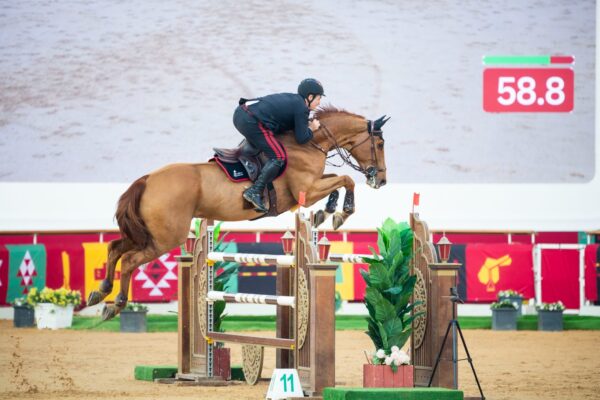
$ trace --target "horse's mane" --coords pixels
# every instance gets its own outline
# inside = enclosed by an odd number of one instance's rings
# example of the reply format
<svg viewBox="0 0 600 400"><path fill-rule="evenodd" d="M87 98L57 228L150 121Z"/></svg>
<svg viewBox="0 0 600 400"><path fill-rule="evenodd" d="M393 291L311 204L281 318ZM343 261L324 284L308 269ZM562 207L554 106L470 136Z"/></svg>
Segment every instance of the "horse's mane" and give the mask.
<svg viewBox="0 0 600 400"><path fill-rule="evenodd" d="M339 109L332 105L327 105L318 107L315 112L315 117L318 119L325 118L334 114L338 115L341 114L355 117L364 119L364 117L347 111L343 109Z"/></svg>

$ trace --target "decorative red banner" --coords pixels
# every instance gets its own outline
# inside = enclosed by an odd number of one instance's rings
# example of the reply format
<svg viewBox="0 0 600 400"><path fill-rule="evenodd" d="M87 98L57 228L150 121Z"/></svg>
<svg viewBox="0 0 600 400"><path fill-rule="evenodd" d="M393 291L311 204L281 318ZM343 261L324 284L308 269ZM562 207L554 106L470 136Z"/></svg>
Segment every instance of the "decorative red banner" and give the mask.
<svg viewBox="0 0 600 400"><path fill-rule="evenodd" d="M534 273L533 268L532 245L516 244L468 244L466 248L466 276L468 301L495 301L499 291L511 289L521 293L526 299L534 297Z"/></svg>

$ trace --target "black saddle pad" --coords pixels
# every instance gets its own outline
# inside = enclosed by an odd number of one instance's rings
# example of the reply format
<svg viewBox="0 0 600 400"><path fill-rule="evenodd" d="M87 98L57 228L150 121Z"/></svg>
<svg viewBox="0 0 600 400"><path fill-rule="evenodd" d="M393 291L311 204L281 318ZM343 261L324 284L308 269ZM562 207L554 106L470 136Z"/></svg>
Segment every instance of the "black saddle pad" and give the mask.
<svg viewBox="0 0 600 400"><path fill-rule="evenodd" d="M249 181L250 179L245 167L244 167L240 161L235 162L231 163L225 162L215 157L210 160L216 162L221 168L225 173L229 180L236 182Z"/></svg>

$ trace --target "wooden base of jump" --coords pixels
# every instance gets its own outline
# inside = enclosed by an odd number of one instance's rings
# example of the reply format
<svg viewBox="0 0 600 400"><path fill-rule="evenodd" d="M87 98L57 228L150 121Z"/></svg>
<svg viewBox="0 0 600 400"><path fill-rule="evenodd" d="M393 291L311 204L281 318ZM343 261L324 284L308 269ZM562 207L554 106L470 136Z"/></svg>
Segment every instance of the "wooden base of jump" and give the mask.
<svg viewBox="0 0 600 400"><path fill-rule="evenodd" d="M193 379L173 378L163 378L155 379L154 382L164 384L170 384L174 386L203 386L214 387L229 386L233 384L238 384L234 381L226 381L221 378L217 377L207 378L202 378L194 377Z"/></svg>

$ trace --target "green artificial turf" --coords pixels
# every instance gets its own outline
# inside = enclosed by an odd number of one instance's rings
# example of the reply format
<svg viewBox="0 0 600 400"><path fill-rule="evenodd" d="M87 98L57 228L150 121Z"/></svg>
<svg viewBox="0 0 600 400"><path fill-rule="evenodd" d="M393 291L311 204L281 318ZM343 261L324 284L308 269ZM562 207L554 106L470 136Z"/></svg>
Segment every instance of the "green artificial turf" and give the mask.
<svg viewBox="0 0 600 400"><path fill-rule="evenodd" d="M420 400L463 400L464 396L463 392L459 390L455 390L440 388L392 388L388 389L380 388L365 388L337 387L335 388L325 388L323 394L323 400Z"/></svg>
<svg viewBox="0 0 600 400"><path fill-rule="evenodd" d="M227 316L223 324L224 330L228 332L245 331L274 331L276 326L275 316ZM102 322L100 317L86 317L74 316L72 329L81 330L110 331L119 332L119 317L107 322ZM148 315L147 324L148 332L176 332L178 328L177 314L170 315ZM600 317L585 317L574 315L564 315L564 330L600 330ZM367 324L364 316L336 316L336 330L366 330ZM462 329L491 329L491 317L460 317L459 322ZM519 330L537 330L537 316L524 316L519 319L517 326Z"/></svg>
<svg viewBox="0 0 600 400"><path fill-rule="evenodd" d="M99 331L120 332L120 318L119 316L109 321L102 321L100 317L86 317L74 316L71 329L80 330L90 330ZM178 329L177 315L173 314L174 315L147 315L147 328L148 332L176 332Z"/></svg>
<svg viewBox="0 0 600 400"><path fill-rule="evenodd" d="M135 367L134 372L134 378L137 380L141 380L153 382L155 379L166 378L174 378L177 371L177 366L147 366L141 365Z"/></svg>

